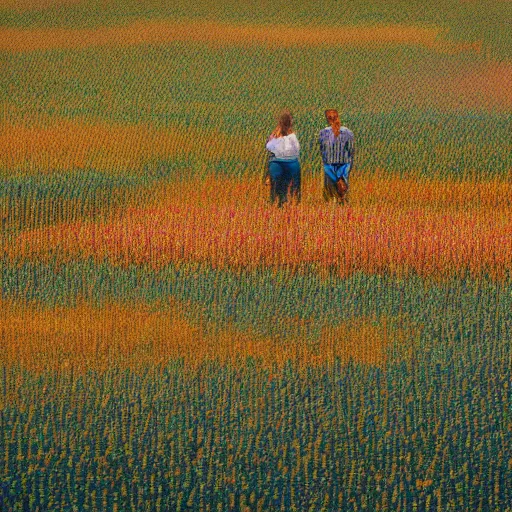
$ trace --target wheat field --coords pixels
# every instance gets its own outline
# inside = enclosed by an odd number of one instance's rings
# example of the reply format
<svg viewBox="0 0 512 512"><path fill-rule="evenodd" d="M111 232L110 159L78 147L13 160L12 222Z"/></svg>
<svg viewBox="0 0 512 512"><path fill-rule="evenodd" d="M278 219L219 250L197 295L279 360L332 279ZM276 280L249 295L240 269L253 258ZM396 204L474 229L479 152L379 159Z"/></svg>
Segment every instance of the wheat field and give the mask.
<svg viewBox="0 0 512 512"><path fill-rule="evenodd" d="M512 441L512 48L507 21L512 17L512 3L498 0L282 1L90 0L0 0L0 511L245 511L512 511ZM301 147L302 202L272 207L263 178L266 165L265 141L283 107L291 109ZM341 207L322 201L322 170L317 138L327 108L339 108L342 122L355 133L356 155L347 204Z"/></svg>

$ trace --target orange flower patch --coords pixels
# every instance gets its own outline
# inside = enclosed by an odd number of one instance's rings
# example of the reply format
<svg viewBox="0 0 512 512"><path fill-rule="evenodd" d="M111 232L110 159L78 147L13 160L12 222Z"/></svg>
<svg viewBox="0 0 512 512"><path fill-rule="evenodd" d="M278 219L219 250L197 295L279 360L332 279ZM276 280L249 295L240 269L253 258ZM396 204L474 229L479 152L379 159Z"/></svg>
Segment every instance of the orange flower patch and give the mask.
<svg viewBox="0 0 512 512"><path fill-rule="evenodd" d="M0 0L0 9L12 9L20 12L33 11L40 11L45 9L71 5L80 3L83 0Z"/></svg>
<svg viewBox="0 0 512 512"><path fill-rule="evenodd" d="M223 364L242 364L249 356L265 368L282 367L289 359L304 365L332 363L333 357L371 364L380 364L386 360L387 349L393 341L405 340L406 331L389 327L386 320L359 319L325 332L317 344L303 337L286 340L265 337L249 331L243 331L231 326L221 328L204 323L193 324L182 314L187 305L175 301L158 311L143 304L109 304L102 308L84 304L71 308L40 309L36 306L0 300L0 341L2 345L0 365L19 365L32 371L65 370L84 371L90 369L102 371L115 366L136 368L166 364L171 360L182 359L186 366L195 367L206 361L217 361Z"/></svg>
<svg viewBox="0 0 512 512"><path fill-rule="evenodd" d="M407 105L411 108L433 108L450 111L455 110L465 112L477 110L508 112L512 107L512 65L506 62L478 63L462 62L452 68L438 69L432 69L427 66L423 70L411 72L403 75L386 76L376 80L368 94L368 104L375 106L375 112L391 112L399 105Z"/></svg>
<svg viewBox="0 0 512 512"><path fill-rule="evenodd" d="M489 64L483 64L465 72L451 77L446 82L446 95L450 97L452 102L456 104L458 94L459 100L465 108L470 109L483 104L491 109L509 110L512 109L512 64L504 62L498 63L494 62ZM442 88L440 92L444 92Z"/></svg>
<svg viewBox="0 0 512 512"><path fill-rule="evenodd" d="M377 366L384 366L390 358L397 359L409 359L414 349L414 343L420 332L420 327L414 327L403 322L399 323L395 319L385 318L372 318L363 317L353 319L338 326L324 328L318 351L320 358L330 360L339 359L344 362L350 361Z"/></svg>
<svg viewBox="0 0 512 512"><path fill-rule="evenodd" d="M7 28L3 30L3 36L0 42L0 50L18 52L41 50L82 48L101 45L126 46L142 44L164 44L177 41L186 42L197 42L215 46L246 46L263 45L269 47L356 45L382 46L391 44L427 47L442 51L472 50L480 51L480 43L453 43L439 40L443 33L441 28L426 28L404 25L350 26L342 27L317 26L309 27L297 27L281 25L237 25L212 21L196 21L146 20L137 21L125 26L112 26L89 29L46 28L26 29Z"/></svg>
<svg viewBox="0 0 512 512"><path fill-rule="evenodd" d="M127 169L139 168L146 163L180 154L188 154L193 152L202 156L207 162L214 162L223 157L228 146L241 158L254 157L259 148L238 136L228 136L218 130L176 126L168 128L156 128L148 124L115 124L98 121L91 123L81 119L71 120L62 118L51 122L32 125L14 123L0 125L0 167L7 168L12 172L16 170L38 172L59 171L77 168L91 168L122 172ZM206 139L215 140L215 144L205 145L197 142Z"/></svg>
<svg viewBox="0 0 512 512"><path fill-rule="evenodd" d="M106 259L118 265L149 264L157 268L170 263L199 262L222 268L256 269L261 266L279 267L285 266L298 270L304 267L335 271L341 277L357 272L406 275L412 272L428 277L439 278L469 272L473 274L487 273L499 280L512 265L512 211L509 203L490 200L499 196L494 190L505 190L507 185L465 183L459 187L459 205L447 203L457 194L456 186L443 201L442 195L450 186L432 181L408 190L408 179L393 185L394 194L379 201L385 182L378 182L380 188L366 195L363 183L353 182L352 187L357 191L350 206L340 207L306 199L302 205L278 209L265 203L259 183L254 180L230 183L226 180L210 178L203 182L193 181L162 190L155 205L127 208L109 222L60 224L46 228L22 232L5 251L10 257L44 259L55 256L64 261L88 256L99 261ZM311 182L305 188L305 194L312 194L315 184ZM464 188L468 193L462 202Z"/></svg>

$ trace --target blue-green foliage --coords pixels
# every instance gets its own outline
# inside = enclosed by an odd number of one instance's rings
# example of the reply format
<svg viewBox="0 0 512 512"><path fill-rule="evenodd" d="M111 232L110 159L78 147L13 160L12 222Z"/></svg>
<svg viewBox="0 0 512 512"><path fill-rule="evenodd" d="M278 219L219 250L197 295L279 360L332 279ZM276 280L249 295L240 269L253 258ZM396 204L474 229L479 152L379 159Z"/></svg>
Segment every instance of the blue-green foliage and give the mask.
<svg viewBox="0 0 512 512"><path fill-rule="evenodd" d="M170 265L158 270L142 266L119 267L106 262L99 264L88 260L68 263L40 263L36 262L2 263L2 298L39 302L46 307L58 305L72 305L83 299L100 306L108 301L146 302L162 308L170 297L188 304L184 312L192 319L205 318L213 323L231 322L244 329L249 328L266 335L278 335L291 341L296 336L303 320L311 320L310 336L317 337L321 328L355 318L405 317L422 328L424 353L442 351L452 343L470 344L472 350L481 350L487 343L490 350L495 343L512 340L512 285L509 281L498 283L484 277L478 279L461 277L438 284L430 283L419 277L402 279L385 275L367 275L359 273L345 279L334 277L322 279L313 273L301 275L282 270L261 269L255 272L232 272L192 264Z"/></svg>
<svg viewBox="0 0 512 512"><path fill-rule="evenodd" d="M0 384L0 394L16 388L18 400L1 411L2 433L0 441L4 470L0 495L3 510L73 510L112 510L115 502L121 510L205 510L206 504L228 511L231 499L237 511L247 504L253 511L259 501L265 510L328 511L384 508L388 510L506 510L512 499L512 474L509 469L511 436L508 406L512 400L510 354L494 350L492 357L471 361L467 344L458 343L454 358L441 364L412 361L388 365L385 371L353 364L301 369L290 363L279 375L255 367L250 359L243 367L208 365L193 371L183 369L179 360L156 372L153 368L142 374L113 369L102 375L89 372L85 375L47 373L38 377L15 368L4 371Z"/></svg>
<svg viewBox="0 0 512 512"><path fill-rule="evenodd" d="M369 0L342 1L338 0L298 0L292 3L286 0L277 0L270 2L255 2L251 0L224 0L218 3L207 0L176 0L169 2L162 0L123 0L101 1L91 0L69 5L58 2L46 9L16 10L0 9L0 17L3 25L18 27L95 27L112 24L126 24L139 19L206 19L232 23L243 23L301 25L324 25L340 27L357 24L409 24L417 26L436 26L446 30L450 39L466 41L483 41L496 56L510 55L512 48L508 21L512 18L512 7L508 1L486 0L464 2L459 0L391 0L384 2Z"/></svg>
<svg viewBox="0 0 512 512"><path fill-rule="evenodd" d="M95 48L7 55L10 74L0 80L0 94L15 110L13 122L19 122L19 116L35 122L34 107L45 123L62 118L125 124L145 123L154 127L173 127L218 130L229 135L238 134L262 149L240 162L226 151L225 161L211 163L208 168L233 175L259 170L264 160L264 143L275 123L275 115L284 107L289 107L294 115L297 133L302 146L301 157L303 164L319 169L320 161L316 141L318 131L325 126L324 109L334 107L340 108L343 123L355 132L357 144L357 168L367 170L384 169L390 172L419 173L438 178L451 175L484 177L506 175L512 166L510 147L511 115L505 111L496 111L483 100L478 109L461 102L460 108L442 109L443 93L435 91L442 78L467 72L468 62L476 68L487 63L485 56L472 53L450 56L419 48L354 49L350 48L224 48L220 51L194 43L174 43L164 46L140 46L125 48ZM413 85L409 95L387 85L394 78ZM215 146L215 140L198 141L194 159L200 161L204 145ZM135 165L130 169L101 169L106 172L145 173L145 168ZM432 91L427 95L420 84L432 74ZM26 68L39 70L27 75ZM13 170L0 169L2 175Z"/></svg>

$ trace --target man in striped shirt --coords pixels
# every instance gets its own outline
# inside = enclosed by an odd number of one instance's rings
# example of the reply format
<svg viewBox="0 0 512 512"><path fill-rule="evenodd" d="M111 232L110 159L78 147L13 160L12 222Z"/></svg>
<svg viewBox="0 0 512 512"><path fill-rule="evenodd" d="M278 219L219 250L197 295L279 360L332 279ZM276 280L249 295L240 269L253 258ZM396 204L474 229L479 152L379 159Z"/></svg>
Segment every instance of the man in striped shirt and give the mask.
<svg viewBox="0 0 512 512"><path fill-rule="evenodd" d="M326 201L335 199L338 204L343 204L348 190L348 180L350 171L353 164L354 152L354 135L352 131L347 128L342 126L337 111L333 109L328 109L325 113L329 126L319 132L319 143L324 169L324 181L323 196Z"/></svg>

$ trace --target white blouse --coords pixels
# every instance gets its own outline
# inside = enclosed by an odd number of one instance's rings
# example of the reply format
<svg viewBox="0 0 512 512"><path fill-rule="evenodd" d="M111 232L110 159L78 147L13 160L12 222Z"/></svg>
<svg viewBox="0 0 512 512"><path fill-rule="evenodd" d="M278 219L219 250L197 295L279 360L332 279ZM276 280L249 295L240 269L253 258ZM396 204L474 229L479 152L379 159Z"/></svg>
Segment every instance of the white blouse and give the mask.
<svg viewBox="0 0 512 512"><path fill-rule="evenodd" d="M280 159L293 160L298 158L300 150L300 144L294 132L292 134L280 137L273 138L267 142L266 146L267 150L273 153L276 158Z"/></svg>

